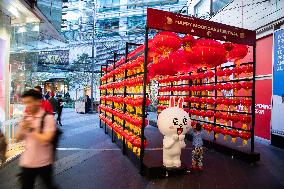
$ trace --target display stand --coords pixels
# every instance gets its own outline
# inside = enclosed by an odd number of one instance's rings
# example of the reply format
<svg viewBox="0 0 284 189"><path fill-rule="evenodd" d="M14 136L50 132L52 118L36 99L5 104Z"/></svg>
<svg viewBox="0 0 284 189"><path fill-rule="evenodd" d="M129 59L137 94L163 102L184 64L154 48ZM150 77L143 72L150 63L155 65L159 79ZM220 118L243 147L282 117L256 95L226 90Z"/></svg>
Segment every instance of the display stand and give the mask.
<svg viewBox="0 0 284 189"><path fill-rule="evenodd" d="M214 39L228 42L251 46L252 60L242 61L240 57L235 59L235 63L230 63L193 70L171 76L158 76L159 87L158 102L158 113L166 107L170 96L184 97L186 103L184 108L190 115L194 125L198 122L202 124L204 129L207 133L204 140L205 146L215 149L250 162L254 162L260 160L260 154L254 151L255 100L255 62L256 32L196 18L153 9L147 9L147 22L145 34L145 44L140 46L129 54L129 47L139 45L130 43L126 44L125 58L116 59L118 55L114 55L113 65L102 66L100 91L101 97L100 104L100 127L104 127L106 132L111 131L112 141L117 143L122 149L122 153L134 160L134 164L139 166L141 174L151 177L158 177L176 174L185 173L185 169L176 170L174 171L166 169L162 166L162 153L160 152L156 155L149 151L145 152L146 145L144 128L148 125L146 108L149 103L147 87L149 82L148 75L148 65L155 65L155 57L151 60L149 54L149 43L148 34L155 30L175 32L179 34L189 34L207 39ZM161 56L167 57L171 48L157 49L165 53ZM229 47L228 53L234 52Z"/></svg>
<svg viewBox="0 0 284 189"><path fill-rule="evenodd" d="M109 133L113 142L116 142L118 146L122 149L122 153L127 156L143 171L143 161L144 145L142 144L145 140L143 135L144 131L143 125L147 126L146 119L145 108L142 107L143 99L144 97L146 100L146 91L143 91L143 77L144 73L143 68L143 53L142 49L137 53L129 52L132 47L142 46L140 44L130 43L126 43L125 57L118 59L118 55L114 53L114 57L112 65L108 67L102 68L101 76L101 84L100 88L101 93L100 106L100 127L105 127L105 133Z"/></svg>

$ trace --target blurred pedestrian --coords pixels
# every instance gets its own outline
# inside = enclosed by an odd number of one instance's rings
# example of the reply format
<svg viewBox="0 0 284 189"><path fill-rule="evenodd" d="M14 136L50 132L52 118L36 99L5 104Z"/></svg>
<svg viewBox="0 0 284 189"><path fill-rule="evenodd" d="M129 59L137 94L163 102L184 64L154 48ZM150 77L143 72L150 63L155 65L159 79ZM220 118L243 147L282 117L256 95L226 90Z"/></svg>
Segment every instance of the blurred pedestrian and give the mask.
<svg viewBox="0 0 284 189"><path fill-rule="evenodd" d="M52 165L54 161L54 154L52 142L54 135L55 137L56 128L55 121L52 115L47 113L42 107L42 95L37 91L32 89L25 92L22 96L22 101L26 107L26 110L24 114L24 118L20 121L19 126L16 133L16 140L25 140L25 149L20 158L19 165L21 168L20 180L22 189L33 189L34 187L35 180L38 176L42 179L45 186L49 189L53 189L57 188L54 184L52 174L53 169Z"/></svg>
<svg viewBox="0 0 284 189"><path fill-rule="evenodd" d="M50 96L49 100L48 100L51 105L53 109L53 114L54 116L57 112L57 103L58 105L57 99L54 98L55 95L53 91L52 93L51 91Z"/></svg>
<svg viewBox="0 0 284 189"><path fill-rule="evenodd" d="M57 100L57 114L58 112L57 123L61 126L62 126L61 119L63 108L64 103L62 99L62 96L60 95L58 95Z"/></svg>
<svg viewBox="0 0 284 189"><path fill-rule="evenodd" d="M1 131L1 128L0 131L0 165L6 161L6 156L7 144L6 139L4 135Z"/></svg>
<svg viewBox="0 0 284 189"><path fill-rule="evenodd" d="M50 101L44 100L42 93L42 88L39 86L35 86L34 89L35 90L39 92L41 94L42 98L42 104L41 104L43 109L47 112L53 114L54 111L50 103L48 102Z"/></svg>

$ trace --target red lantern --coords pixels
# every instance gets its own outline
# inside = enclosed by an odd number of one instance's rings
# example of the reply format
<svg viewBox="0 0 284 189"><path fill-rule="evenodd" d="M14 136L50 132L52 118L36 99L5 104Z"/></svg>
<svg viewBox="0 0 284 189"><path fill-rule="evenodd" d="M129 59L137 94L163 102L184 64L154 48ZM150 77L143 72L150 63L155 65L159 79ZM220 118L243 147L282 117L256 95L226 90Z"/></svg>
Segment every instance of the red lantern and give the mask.
<svg viewBox="0 0 284 189"><path fill-rule="evenodd" d="M227 135L229 135L229 130L225 128L222 128L220 132L224 137L225 142L227 139Z"/></svg>
<svg viewBox="0 0 284 189"><path fill-rule="evenodd" d="M225 48L227 51L227 61L234 61L237 66L241 65L240 64L240 60L244 58L247 55L248 51L248 47L246 45L236 44L225 43L223 44Z"/></svg>
<svg viewBox="0 0 284 189"><path fill-rule="evenodd" d="M222 90L223 90L223 85L220 83L219 83L215 85L215 89L219 91Z"/></svg>
<svg viewBox="0 0 284 189"><path fill-rule="evenodd" d="M222 44L217 41L210 39L198 39L195 44L192 48L192 50L194 54L194 61L195 61L199 64L198 67L206 67L211 68L219 65L223 63L225 58L225 54L226 52Z"/></svg>
<svg viewBox="0 0 284 189"><path fill-rule="evenodd" d="M228 68L229 69L225 69L223 72L223 75L227 77L227 81L229 78L229 76L234 72Z"/></svg>
<svg viewBox="0 0 284 189"><path fill-rule="evenodd" d="M215 137L218 138L220 131L221 133L221 128L219 126L215 126L213 129L214 133L215 133Z"/></svg>
<svg viewBox="0 0 284 189"><path fill-rule="evenodd" d="M232 87L234 90L235 94L238 93L238 92L241 88L242 87L240 83L234 83L233 82Z"/></svg>
<svg viewBox="0 0 284 189"><path fill-rule="evenodd" d="M196 39L194 39L194 37L189 34L185 35L182 39L182 43L183 47L186 51L192 51L192 47L195 43Z"/></svg>
<svg viewBox="0 0 284 189"><path fill-rule="evenodd" d="M239 132L234 129L231 129L229 132L229 133L232 138L232 142L235 143L236 142L236 138L239 136Z"/></svg>
<svg viewBox="0 0 284 189"><path fill-rule="evenodd" d="M235 123L239 122L240 120L240 116L237 114L234 114L230 115L229 119Z"/></svg>
<svg viewBox="0 0 284 189"><path fill-rule="evenodd" d="M213 129L213 126L210 124L204 124L203 127L208 133L209 135L210 133Z"/></svg>
<svg viewBox="0 0 284 189"><path fill-rule="evenodd" d="M205 117L206 117L210 118L214 116L214 112L212 111L206 111L205 113Z"/></svg>
<svg viewBox="0 0 284 189"><path fill-rule="evenodd" d="M153 41L153 46L156 47L160 54L165 57L168 57L169 53L175 51L180 48L181 44L181 40L179 36L176 34L172 32L162 31L164 32L160 32L154 36Z"/></svg>
<svg viewBox="0 0 284 189"><path fill-rule="evenodd" d="M208 70L205 74L205 75L207 78L211 78L215 76L214 72L213 72L210 70Z"/></svg>
<svg viewBox="0 0 284 189"><path fill-rule="evenodd" d="M244 131L240 133L239 136L239 137L243 139L243 145L247 145L247 141L251 138L251 133L249 132L244 132Z"/></svg>
<svg viewBox="0 0 284 189"><path fill-rule="evenodd" d="M187 54L185 50L181 49L180 49L176 51L171 53L169 56L170 60L177 71L183 73L187 73L192 71L193 69L193 67L191 67L188 61Z"/></svg>
<svg viewBox="0 0 284 189"><path fill-rule="evenodd" d="M247 90L252 89L253 85L253 83L251 82L243 82L241 85L243 86L241 87Z"/></svg>
<svg viewBox="0 0 284 189"><path fill-rule="evenodd" d="M220 112L217 112L215 113L215 117L217 121L218 122L223 116L224 115Z"/></svg>
<svg viewBox="0 0 284 189"><path fill-rule="evenodd" d="M227 91L230 91L233 87L231 83L227 83L223 85L223 89Z"/></svg>

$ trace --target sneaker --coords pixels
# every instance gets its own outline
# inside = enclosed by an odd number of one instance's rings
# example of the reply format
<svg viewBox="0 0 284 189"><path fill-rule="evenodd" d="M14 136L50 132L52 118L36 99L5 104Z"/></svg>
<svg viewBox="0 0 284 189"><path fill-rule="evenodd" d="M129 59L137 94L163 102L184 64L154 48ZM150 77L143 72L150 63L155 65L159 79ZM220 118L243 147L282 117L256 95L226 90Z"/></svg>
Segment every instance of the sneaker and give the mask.
<svg viewBox="0 0 284 189"><path fill-rule="evenodd" d="M63 126L61 125L63 124L59 123L60 126Z"/></svg>

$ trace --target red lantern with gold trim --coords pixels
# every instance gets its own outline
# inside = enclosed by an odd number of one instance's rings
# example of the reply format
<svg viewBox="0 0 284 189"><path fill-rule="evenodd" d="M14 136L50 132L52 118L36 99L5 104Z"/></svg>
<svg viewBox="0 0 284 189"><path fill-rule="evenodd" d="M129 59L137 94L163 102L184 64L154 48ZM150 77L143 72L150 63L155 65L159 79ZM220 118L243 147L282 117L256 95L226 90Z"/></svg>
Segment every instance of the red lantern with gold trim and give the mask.
<svg viewBox="0 0 284 189"><path fill-rule="evenodd" d="M153 46L157 48L158 52L164 57L168 57L171 51L172 52L178 50L181 46L182 41L181 40L179 36L175 33L174 32L162 31L155 35L153 39Z"/></svg>

